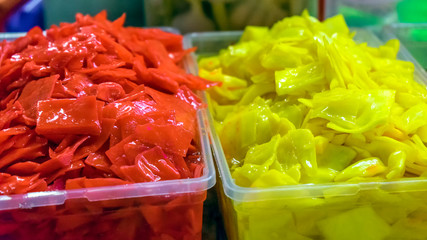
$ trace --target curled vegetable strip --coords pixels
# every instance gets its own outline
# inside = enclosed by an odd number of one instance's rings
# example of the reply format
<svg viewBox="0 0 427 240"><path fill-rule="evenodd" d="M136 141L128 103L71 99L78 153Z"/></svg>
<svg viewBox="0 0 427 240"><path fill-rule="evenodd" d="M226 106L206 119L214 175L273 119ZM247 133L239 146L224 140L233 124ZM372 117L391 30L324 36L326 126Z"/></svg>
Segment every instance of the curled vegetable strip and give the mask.
<svg viewBox="0 0 427 240"><path fill-rule="evenodd" d="M426 175L427 167L427 116L427 89L413 80L414 67L412 63L395 59L400 46L398 40L391 40L376 49L364 43L356 43L343 18L339 15L320 22L305 12L300 16L286 18L278 22L272 28L250 26L246 28L239 42L220 51L218 55L199 60L199 75L211 81L222 82L222 86L217 86L208 90L211 111L214 116L216 128L235 181L240 186L265 187L301 183L317 183L337 181L357 181L373 177L387 179Z"/></svg>

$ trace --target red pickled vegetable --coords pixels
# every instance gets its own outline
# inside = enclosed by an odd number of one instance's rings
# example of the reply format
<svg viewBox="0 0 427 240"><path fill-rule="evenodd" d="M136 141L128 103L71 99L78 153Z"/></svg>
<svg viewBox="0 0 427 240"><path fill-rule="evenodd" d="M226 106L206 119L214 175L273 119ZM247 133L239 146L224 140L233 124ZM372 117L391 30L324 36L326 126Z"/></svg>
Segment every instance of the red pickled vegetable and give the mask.
<svg viewBox="0 0 427 240"><path fill-rule="evenodd" d="M4 141L9 138L7 137L14 136L25 133L28 129L26 126L18 126L14 127L8 128L1 130L0 131L0 143L4 142Z"/></svg>
<svg viewBox="0 0 427 240"><path fill-rule="evenodd" d="M75 23L62 23L47 30L45 36L40 28L34 28L24 36L13 41L0 43L0 172L11 175L0 182L0 188L9 189L2 194L44 189L87 187L84 181L80 184L72 184L73 178L86 179L102 177L133 182L157 181L192 177L201 175L202 164L192 160L198 153L192 144L196 134L196 110L202 106L199 99L191 90L201 90L216 84L188 74L181 67L181 61L185 55L196 49L182 49L182 36L155 29L143 29L123 26L124 16L113 22L108 21L104 11L93 17L77 14ZM99 181L99 185L114 185L115 180Z"/></svg>
<svg viewBox="0 0 427 240"><path fill-rule="evenodd" d="M75 155L77 155L74 157L79 159L88 156L88 154L93 153L99 150L107 141L113 128L116 121L115 119L103 118L101 124L101 132L99 136L89 136L88 140L87 140L83 146L79 148Z"/></svg>
<svg viewBox="0 0 427 240"><path fill-rule="evenodd" d="M36 119L37 113L37 102L40 100L44 100L50 98L53 92L55 84L59 77L59 75L54 75L52 76L36 80L29 82L23 87L22 92L18 99L18 100L24 109L24 115L29 118Z"/></svg>
<svg viewBox="0 0 427 240"><path fill-rule="evenodd" d="M125 95L124 89L123 88L120 84L112 82L105 82L100 84L99 84L97 88L97 93L96 97L101 100L104 101L108 102L112 102L121 98Z"/></svg>
<svg viewBox="0 0 427 240"><path fill-rule="evenodd" d="M40 164L35 162L29 161L25 161L27 162L19 162L8 167L7 171L15 175L19 175L23 176L35 174L36 172L36 168L41 165Z"/></svg>
<svg viewBox="0 0 427 240"><path fill-rule="evenodd" d="M111 164L110 162L104 154L96 153L90 153L86 159L85 160L85 164L89 165L102 171L107 172L111 172L110 168Z"/></svg>
<svg viewBox="0 0 427 240"><path fill-rule="evenodd" d="M62 23L46 30L46 36L38 26L29 31L27 35L10 42L3 41L0 45L0 195L17 194L42 191L66 190L198 177L204 173L200 150L194 145L196 136L196 110L204 106L192 90L202 90L217 84L186 73L182 66L182 59L195 49L182 49L182 36L157 29L144 29L124 26L125 15L112 22L107 20L106 11L93 17L77 13L75 23ZM143 199L122 199L85 203L69 200L63 205L0 212L0 239L98 239L102 237L134 239L142 235L152 239L189 239L200 238L200 225L201 211L205 195L190 197L184 195L175 197L151 197ZM194 215L198 218L185 219L190 225L180 230L181 218ZM153 216L153 212L162 212L160 217ZM168 219L169 213L180 217ZM165 227L155 225L161 222ZM181 202L185 207L178 206Z"/></svg>
<svg viewBox="0 0 427 240"><path fill-rule="evenodd" d="M175 154L182 156L186 155L188 147L190 144L193 137L193 134L180 126L172 125L161 125L150 123L142 125L138 125L136 129L136 135L142 142L150 145L159 146L166 151Z"/></svg>
<svg viewBox="0 0 427 240"><path fill-rule="evenodd" d="M37 109L38 113L37 120L36 132L41 135L48 134L76 134L99 135L101 131L101 128L98 117L96 97L94 96L90 96L86 97L82 97L75 99L55 99L38 101Z"/></svg>
<svg viewBox="0 0 427 240"><path fill-rule="evenodd" d="M163 179L178 179L181 177L179 172L171 160L169 160L167 155L163 152L162 147L156 146L139 154L135 160L137 166L143 164L147 166L153 173L157 175Z"/></svg>
<svg viewBox="0 0 427 240"><path fill-rule="evenodd" d="M4 153L0 159L0 169L13 163L17 161L28 160L32 160L38 157L43 156L44 156L44 150L43 150L46 145L46 142L35 142L23 148L14 148L9 150L5 152Z"/></svg>

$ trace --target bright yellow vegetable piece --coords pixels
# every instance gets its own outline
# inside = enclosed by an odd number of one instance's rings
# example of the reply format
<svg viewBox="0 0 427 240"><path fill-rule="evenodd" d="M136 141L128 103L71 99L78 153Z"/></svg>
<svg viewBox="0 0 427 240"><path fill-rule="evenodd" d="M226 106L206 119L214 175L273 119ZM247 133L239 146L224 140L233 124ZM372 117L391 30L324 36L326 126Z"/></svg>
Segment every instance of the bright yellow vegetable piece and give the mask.
<svg viewBox="0 0 427 240"><path fill-rule="evenodd" d="M369 177L374 176L385 171L387 169L386 168L379 158L369 158L368 159L364 159L357 162L349 166L342 171L335 177L335 181L343 181L348 180L355 177Z"/></svg>

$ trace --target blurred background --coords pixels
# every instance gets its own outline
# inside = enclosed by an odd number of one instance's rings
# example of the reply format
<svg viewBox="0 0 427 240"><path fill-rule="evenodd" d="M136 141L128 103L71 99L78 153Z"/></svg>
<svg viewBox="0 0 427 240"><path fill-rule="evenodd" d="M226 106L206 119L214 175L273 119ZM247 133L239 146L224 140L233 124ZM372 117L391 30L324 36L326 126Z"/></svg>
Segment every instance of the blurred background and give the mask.
<svg viewBox="0 0 427 240"><path fill-rule="evenodd" d="M48 27L59 22L73 22L75 13L95 14L104 9L108 11L109 19L115 19L123 13L127 14L126 25L139 26L171 26L179 29L182 33L198 31L229 30L243 29L247 25L259 25L270 26L275 22L287 16L299 14L305 9L320 19L340 13L344 15L349 26L378 28L388 24L397 23L418 23L427 22L427 0L262 0L177 0L88 0L0 0L0 27L2 32L20 32L27 31L34 26Z"/></svg>

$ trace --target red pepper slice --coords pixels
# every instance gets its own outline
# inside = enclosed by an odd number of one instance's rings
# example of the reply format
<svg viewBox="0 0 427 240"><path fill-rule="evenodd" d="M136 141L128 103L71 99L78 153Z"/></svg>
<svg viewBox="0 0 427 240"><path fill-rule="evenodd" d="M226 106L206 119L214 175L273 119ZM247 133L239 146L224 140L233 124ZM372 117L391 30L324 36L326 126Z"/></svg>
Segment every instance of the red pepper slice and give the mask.
<svg viewBox="0 0 427 240"><path fill-rule="evenodd" d="M22 70L22 75L23 79L27 80L32 78L33 77L41 78L42 77L49 77L52 73L53 71L51 67L50 66L46 66L42 64L38 64L34 61L29 61L25 63Z"/></svg>
<svg viewBox="0 0 427 240"><path fill-rule="evenodd" d="M97 153L92 153L88 155L89 156L85 159L84 163L100 170L108 173L111 172L110 165L111 167L111 164L107 157L103 154Z"/></svg>
<svg viewBox="0 0 427 240"><path fill-rule="evenodd" d="M188 148L193 137L193 133L190 132L180 126L172 125L159 125L151 123L146 124L137 126L136 131L136 137L144 143L150 144L154 146L158 146L167 151L181 156L185 156L187 152Z"/></svg>
<svg viewBox="0 0 427 240"><path fill-rule="evenodd" d="M127 163L128 165L132 165L135 164L135 160L139 154L151 148L137 139L132 141L131 141L123 145L123 150L126 157Z"/></svg>
<svg viewBox="0 0 427 240"><path fill-rule="evenodd" d="M66 180L65 189L69 190L70 189L77 189L84 188L84 184L86 177L80 177L82 178L78 178L70 179Z"/></svg>
<svg viewBox="0 0 427 240"><path fill-rule="evenodd" d="M135 137L132 135L124 139L118 143L111 147L105 153L108 157L112 164L121 167L119 166L127 165L128 163L124 150L124 145L135 140Z"/></svg>
<svg viewBox="0 0 427 240"><path fill-rule="evenodd" d="M123 166L120 167L120 172L124 175L125 179L131 182L137 183L140 182L152 182L160 180L160 177L159 177L152 173L152 172L149 168L142 164L141 165Z"/></svg>
<svg viewBox="0 0 427 240"><path fill-rule="evenodd" d="M46 151L45 149L46 143L36 143L36 142L30 145L29 145L24 148L12 149L6 152L0 159L0 169L13 163L17 161L25 159L27 160L31 160L41 156L44 156Z"/></svg>
<svg viewBox="0 0 427 240"><path fill-rule="evenodd" d="M169 95L147 87L146 89L146 93L151 96L158 105L157 105L159 109L163 109L165 111L174 111L175 115L176 121L182 123L183 128L189 131L194 135L196 130L196 109L191 105L195 105L187 102L189 100L181 100L182 97L178 95L177 96Z"/></svg>
<svg viewBox="0 0 427 240"><path fill-rule="evenodd" d="M35 139L37 139L36 134L33 130L28 129L25 133L18 135L16 135L9 140L14 142L13 147L16 148L23 148L29 144L29 142Z"/></svg>
<svg viewBox="0 0 427 240"><path fill-rule="evenodd" d="M160 42L165 46L168 51L182 51L182 43L183 37L180 35L163 31L159 29L144 29L132 27L127 28L130 34L135 35L138 39L143 40L148 39L152 39L156 40Z"/></svg>
<svg viewBox="0 0 427 240"><path fill-rule="evenodd" d="M37 109L38 113L36 131L39 134L77 134L98 135L102 132L98 118L98 112L92 110L97 109L97 102L95 96L88 96L86 97L81 97L77 99L55 99L40 101L38 103Z"/></svg>
<svg viewBox="0 0 427 240"><path fill-rule="evenodd" d="M24 126L17 126L15 127L8 128L1 130L0 131L0 143L1 143L8 139L10 136L17 135L25 133L28 129L28 127Z"/></svg>
<svg viewBox="0 0 427 240"><path fill-rule="evenodd" d="M32 175L36 173L35 169L41 164L35 162L29 161L25 161L27 162L19 162L14 164L7 168L7 172L11 173L15 175L25 176L28 175Z"/></svg>
<svg viewBox="0 0 427 240"><path fill-rule="evenodd" d="M191 174L189 169L183 157L181 156L176 155L172 155L172 160L176 168L179 172L181 176L181 178L188 178L192 177L192 174Z"/></svg>
<svg viewBox="0 0 427 240"><path fill-rule="evenodd" d="M8 128L10 126L11 122L18 118L18 117L22 115L23 111L22 106L18 103L20 102L16 102L10 101L5 110L0 111L0 129Z"/></svg>
<svg viewBox="0 0 427 240"><path fill-rule="evenodd" d="M136 73L138 78L138 82L149 86L154 88L163 90L167 92L174 93L178 91L179 87L179 83L171 75L164 72L158 69L154 68L149 68L145 70L139 68L135 68Z"/></svg>
<svg viewBox="0 0 427 240"><path fill-rule="evenodd" d="M106 82L119 82L119 80L124 79L128 79L133 81L137 80L136 74L133 70L125 68L118 68L114 69L107 70L101 71L99 71L92 75L91 77L94 81L99 83Z"/></svg>
<svg viewBox="0 0 427 240"><path fill-rule="evenodd" d="M176 168L172 162L159 146L154 147L145 151L138 155L135 159L135 164L139 166L140 165L145 164L153 173L157 175L163 180L179 179L181 176L179 172Z"/></svg>
<svg viewBox="0 0 427 240"><path fill-rule="evenodd" d="M43 176L45 176L59 169L61 169L68 168L71 164L72 158L73 160L74 153L79 146L85 141L87 140L88 136L84 136L86 137L83 137L79 140L72 146L67 147L63 151L59 153L55 152L52 152L48 155L52 158L39 165L35 170L41 174Z"/></svg>
<svg viewBox="0 0 427 240"><path fill-rule="evenodd" d="M88 154L93 153L99 150L109 138L112 130L116 121L115 119L104 118L102 119L101 128L101 134L98 136L90 136L86 142L77 151L74 158L79 159L86 157Z"/></svg>
<svg viewBox="0 0 427 240"><path fill-rule="evenodd" d="M89 78L87 75L83 74L76 73L71 76L63 81L64 86L67 92L77 97L83 96L87 96L96 95L96 88L93 83Z"/></svg>
<svg viewBox="0 0 427 240"><path fill-rule="evenodd" d="M125 96L125 92L123 88L120 84L112 82L105 82L100 84L99 83L97 90L97 95L96 95L98 99L108 102L112 102L121 98Z"/></svg>
<svg viewBox="0 0 427 240"><path fill-rule="evenodd" d="M69 175L67 178L75 178L80 176L80 172L77 170L79 170L85 167L85 165L82 160L78 160L76 161L72 161L70 165L66 168L62 168L55 172L50 174L46 179L46 182L49 184L54 183L58 181L60 176L63 176L67 174ZM64 189L65 185L63 186L62 187L63 183L59 182L58 184L61 188L58 189L60 190ZM54 188L55 186L50 185L49 187L53 187L52 191L53 190L59 190ZM74 170L74 174L68 174L69 173L73 173Z"/></svg>

